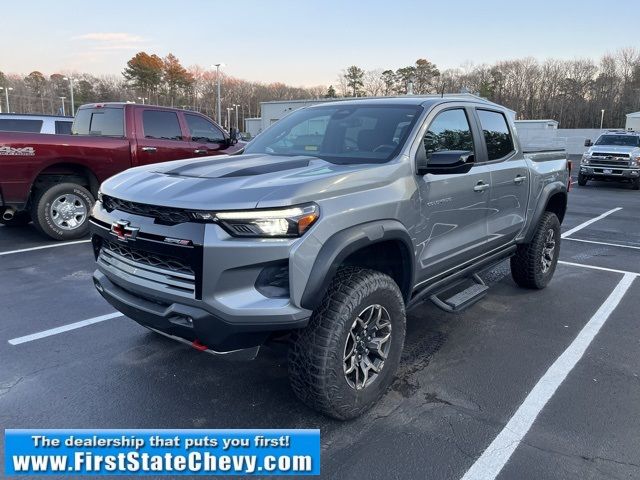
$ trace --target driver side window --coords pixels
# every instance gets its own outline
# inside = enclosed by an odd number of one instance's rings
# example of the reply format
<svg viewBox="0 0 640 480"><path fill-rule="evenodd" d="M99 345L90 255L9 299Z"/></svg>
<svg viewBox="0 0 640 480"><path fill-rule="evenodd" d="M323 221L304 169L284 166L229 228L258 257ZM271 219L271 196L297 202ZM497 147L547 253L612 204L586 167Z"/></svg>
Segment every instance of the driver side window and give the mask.
<svg viewBox="0 0 640 480"><path fill-rule="evenodd" d="M463 108L447 110L437 115L432 122L424 136L423 143L427 157L433 152L454 150L452 151L474 151L473 140L468 119Z"/></svg>

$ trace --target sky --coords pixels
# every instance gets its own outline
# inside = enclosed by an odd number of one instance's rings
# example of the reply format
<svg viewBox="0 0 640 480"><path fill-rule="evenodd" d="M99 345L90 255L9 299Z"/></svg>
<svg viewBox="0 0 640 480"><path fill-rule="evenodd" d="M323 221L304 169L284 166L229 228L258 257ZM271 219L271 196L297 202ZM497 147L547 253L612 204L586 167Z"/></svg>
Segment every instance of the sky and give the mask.
<svg viewBox="0 0 640 480"><path fill-rule="evenodd" d="M94 2L71 0L54 1L6 0L2 3L2 27L0 31L0 72L26 74L36 69L46 74L82 72L119 75L131 57L140 50L164 56L171 51L186 66L197 64L206 68L222 62L227 74L249 80L267 82L279 81L296 86L334 85L341 70L355 64L365 69L396 68L412 64L419 58L426 58L442 69L523 57L572 59L588 57L596 59L608 52L640 44L627 19L637 17L639 0L618 0L609 7L601 1L533 0L457 0L424 1L402 0L261 0L222 1L214 0L113 0Z"/></svg>

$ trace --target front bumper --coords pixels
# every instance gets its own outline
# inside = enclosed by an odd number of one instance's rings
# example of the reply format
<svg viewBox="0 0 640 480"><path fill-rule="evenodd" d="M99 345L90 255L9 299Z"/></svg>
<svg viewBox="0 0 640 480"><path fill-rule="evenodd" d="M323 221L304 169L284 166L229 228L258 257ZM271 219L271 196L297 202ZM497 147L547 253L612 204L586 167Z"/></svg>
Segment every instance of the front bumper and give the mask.
<svg viewBox="0 0 640 480"><path fill-rule="evenodd" d="M581 165L579 173L587 177L608 179L629 180L633 180L640 177L640 168L634 168L615 166L601 166ZM605 171L611 171L606 173Z"/></svg>
<svg viewBox="0 0 640 480"><path fill-rule="evenodd" d="M269 332L267 325L262 325L263 331L247 326L237 326L226 322L201 309L177 303L163 305L137 296L119 287L97 269L93 277L94 284L101 295L116 309L143 326L176 340L182 340L200 350L231 359L253 359L256 355L259 347L264 341Z"/></svg>
<svg viewBox="0 0 640 480"><path fill-rule="evenodd" d="M219 354L255 348L263 343L273 332L306 327L311 312L294 306L288 298L269 298L260 293L255 286L257 278L266 265L288 260L292 240L272 241L232 238L216 225L186 223L171 226L156 224L152 218L116 211L107 212L98 201L94 210L90 225L93 245L98 267L94 275L94 282L98 291L115 308L142 325L164 334L191 342L198 348ZM126 220L140 230L135 240L122 242L108 228L118 220ZM166 242L167 238L189 240L189 246ZM138 262L139 254L150 255L154 264ZM179 264L170 264L175 259Z"/></svg>

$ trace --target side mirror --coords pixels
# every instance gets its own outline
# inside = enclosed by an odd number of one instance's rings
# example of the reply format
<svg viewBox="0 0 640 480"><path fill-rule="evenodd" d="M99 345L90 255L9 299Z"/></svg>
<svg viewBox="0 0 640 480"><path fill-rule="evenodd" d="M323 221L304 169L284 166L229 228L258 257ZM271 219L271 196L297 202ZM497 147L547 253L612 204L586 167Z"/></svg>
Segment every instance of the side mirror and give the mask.
<svg viewBox="0 0 640 480"><path fill-rule="evenodd" d="M589 147L593 146L593 141L592 143L591 139L586 139L584 143L585 148L586 147Z"/></svg>
<svg viewBox="0 0 640 480"><path fill-rule="evenodd" d="M434 174L463 174L469 172L473 166L475 161L474 153L470 151L454 150L433 152L428 155L424 152L423 148L420 148L416 159L417 174L422 175L429 173Z"/></svg>
<svg viewBox="0 0 640 480"><path fill-rule="evenodd" d="M238 142L240 138L239 131L240 130L233 127L230 128L229 145L233 145L237 143L239 143Z"/></svg>

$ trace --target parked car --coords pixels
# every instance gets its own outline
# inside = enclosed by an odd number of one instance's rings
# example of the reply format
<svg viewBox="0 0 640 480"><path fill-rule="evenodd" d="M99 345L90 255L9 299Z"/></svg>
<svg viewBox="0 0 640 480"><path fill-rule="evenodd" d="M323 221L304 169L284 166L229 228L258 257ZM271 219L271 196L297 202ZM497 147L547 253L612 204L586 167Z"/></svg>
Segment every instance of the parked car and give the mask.
<svg viewBox="0 0 640 480"><path fill-rule="evenodd" d="M564 152L524 153L506 109L488 102L456 98L411 96L403 98L367 99L326 103L298 110L271 126L247 145L245 154L220 160L180 161L131 169L103 183L90 223L97 267L93 277L96 288L111 305L145 327L206 352L230 358L253 358L263 343L289 337L289 373L294 392L311 407L340 420L356 417L374 404L390 385L399 363L404 342L406 309L427 298L448 313L466 308L486 294L488 288L477 273L509 258L514 281L523 288L543 289L554 275L560 247L560 226L566 212L569 172Z"/></svg>
<svg viewBox="0 0 640 480"><path fill-rule="evenodd" d="M590 147L582 157L577 183L581 186L585 186L589 180L595 180L618 181L631 183L633 190L640 190L640 132L620 130L613 130L602 133L593 144L590 139L585 141L585 146Z"/></svg>
<svg viewBox="0 0 640 480"><path fill-rule="evenodd" d="M51 134L70 134L73 121L73 117L48 115L16 114L0 114L0 132L21 132Z"/></svg>
<svg viewBox="0 0 640 480"><path fill-rule="evenodd" d="M81 237L88 232L88 218L101 182L115 174L129 168L178 159L213 156L238 152L243 146L210 119L196 112L146 105L114 103L84 105L78 109L71 135L52 136L35 133L0 133L0 223L7 225L19 225L33 221L38 230L56 240L63 240Z"/></svg>

